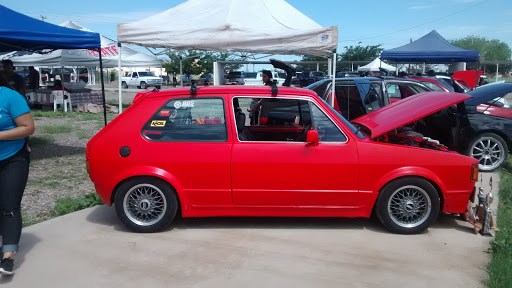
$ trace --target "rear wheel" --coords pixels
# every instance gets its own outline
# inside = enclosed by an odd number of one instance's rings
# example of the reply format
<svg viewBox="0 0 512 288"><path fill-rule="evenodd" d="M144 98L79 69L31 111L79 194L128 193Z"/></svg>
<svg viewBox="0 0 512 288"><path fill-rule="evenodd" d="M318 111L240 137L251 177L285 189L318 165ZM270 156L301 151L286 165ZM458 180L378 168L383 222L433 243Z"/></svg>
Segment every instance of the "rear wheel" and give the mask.
<svg viewBox="0 0 512 288"><path fill-rule="evenodd" d="M436 190L431 183L421 178L415 177L405 177L393 181L387 184L381 191L376 203L376 214L382 224L389 230L394 233L405 234L414 234L422 232L431 226L438 216L440 209L440 200Z"/></svg>
<svg viewBox="0 0 512 288"><path fill-rule="evenodd" d="M124 80L122 83L122 88L126 89L127 87L128 89L128 86L126 82Z"/></svg>
<svg viewBox="0 0 512 288"><path fill-rule="evenodd" d="M146 82L142 81L141 83L140 81L140 88L142 89L146 89L147 87L147 86Z"/></svg>
<svg viewBox="0 0 512 288"><path fill-rule="evenodd" d="M468 148L467 155L471 157L476 158L479 162L479 171L490 171L494 170L498 168L504 163L505 163L508 155L508 147L506 143L503 138L496 134L492 133L484 133L479 135L472 140Z"/></svg>
<svg viewBox="0 0 512 288"><path fill-rule="evenodd" d="M132 231L146 233L158 232L166 228L172 221L176 215L178 203L176 194L169 184L162 180L150 177L137 177L129 180L121 185L118 189L115 198L115 209L119 219Z"/></svg>

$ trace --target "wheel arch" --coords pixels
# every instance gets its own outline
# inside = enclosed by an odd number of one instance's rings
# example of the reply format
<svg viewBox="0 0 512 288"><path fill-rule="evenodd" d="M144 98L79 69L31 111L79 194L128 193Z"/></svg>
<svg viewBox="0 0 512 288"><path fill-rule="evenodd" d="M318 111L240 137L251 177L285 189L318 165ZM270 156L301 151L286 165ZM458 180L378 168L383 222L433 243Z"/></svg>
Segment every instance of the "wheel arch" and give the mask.
<svg viewBox="0 0 512 288"><path fill-rule="evenodd" d="M473 142L473 140L481 135L486 133L490 133L495 134L501 137L505 142L507 144L508 152L512 152L512 139L507 136L507 134L500 130L491 128L486 128L488 129L483 129L478 131L475 135L471 137L470 141L468 143L467 147L464 148L467 150L469 149L469 143Z"/></svg>
<svg viewBox="0 0 512 288"><path fill-rule="evenodd" d="M377 190L380 195L380 193L384 187L393 181L409 177L414 177L423 179L427 181L433 185L437 192L439 196L441 205L441 211L444 206L445 193L446 189L444 184L442 180L433 172L427 169L419 167L404 167L399 169L392 171L380 179L379 183L378 181L376 192Z"/></svg>
<svg viewBox="0 0 512 288"><path fill-rule="evenodd" d="M161 180L167 183L176 193L178 204L178 210L183 210L183 202L185 201L182 186L176 178L169 173L163 170L156 168L151 169L153 170L146 170L145 173L126 173L117 183L112 190L110 198L110 203L114 203L116 195L120 186L130 180L137 178L149 177Z"/></svg>

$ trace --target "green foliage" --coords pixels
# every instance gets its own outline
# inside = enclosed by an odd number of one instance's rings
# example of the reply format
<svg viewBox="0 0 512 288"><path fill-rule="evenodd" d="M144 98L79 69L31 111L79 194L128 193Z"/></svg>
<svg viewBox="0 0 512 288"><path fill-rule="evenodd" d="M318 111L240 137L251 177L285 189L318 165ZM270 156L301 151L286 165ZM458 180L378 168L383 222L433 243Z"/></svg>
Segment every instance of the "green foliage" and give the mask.
<svg viewBox="0 0 512 288"><path fill-rule="evenodd" d="M328 58L320 56L304 55L303 54L301 61L312 61L323 62L328 61ZM317 64L299 64L301 65L297 65L296 70L297 71L316 71L317 69ZM328 65L326 64L320 64L319 67L319 71L321 71L327 73Z"/></svg>
<svg viewBox="0 0 512 288"><path fill-rule="evenodd" d="M488 268L490 276L488 282L488 287L511 287L512 271L509 267L512 267L512 160L511 157L505 166L501 170L501 174L499 194L499 201L497 225L499 229L496 233L495 240L491 243L492 251L492 258Z"/></svg>
<svg viewBox="0 0 512 288"><path fill-rule="evenodd" d="M55 205L54 211L57 216L63 215L91 207L98 205L102 205L103 202L96 193L92 192L78 198L74 198L69 196L62 198L56 200Z"/></svg>
<svg viewBox="0 0 512 288"><path fill-rule="evenodd" d="M71 125L46 125L42 126L36 128L39 130L40 130L44 133L49 134L61 134L70 133L73 129Z"/></svg>
<svg viewBox="0 0 512 288"><path fill-rule="evenodd" d="M339 55L342 61L371 61L380 56L380 54L383 50L382 45L378 44L379 45L375 45L359 46L361 45L353 46L345 46L345 51ZM349 70L349 64L341 64L341 63L337 65L337 70L341 71L345 70Z"/></svg>
<svg viewBox="0 0 512 288"><path fill-rule="evenodd" d="M504 61L511 60L512 53L512 49L506 43L496 39L492 39L490 40L484 37L473 36L469 36L461 39L451 40L450 42L455 45L462 48L479 50L480 58L481 61L490 61L494 60L499 61ZM495 63L490 65L485 65L485 70L491 72L496 72L496 67ZM512 69L512 65L500 65L500 71L508 72ZM476 67L470 67L467 69L475 69ZM474 66L475 64L471 64Z"/></svg>
<svg viewBox="0 0 512 288"><path fill-rule="evenodd" d="M213 73L213 63L217 61L236 61L241 59L224 53L199 52L201 51L188 50L190 51L170 52L166 54L170 60L162 65L170 76L173 73L180 74L180 59L182 59L182 67L183 75L198 75L204 73ZM226 65L226 70L236 70L238 69L243 65L237 64L230 64Z"/></svg>
<svg viewBox="0 0 512 288"><path fill-rule="evenodd" d="M46 220L46 218L32 219L30 219L26 213L22 211L21 213L22 219L22 227L26 227L42 222Z"/></svg>

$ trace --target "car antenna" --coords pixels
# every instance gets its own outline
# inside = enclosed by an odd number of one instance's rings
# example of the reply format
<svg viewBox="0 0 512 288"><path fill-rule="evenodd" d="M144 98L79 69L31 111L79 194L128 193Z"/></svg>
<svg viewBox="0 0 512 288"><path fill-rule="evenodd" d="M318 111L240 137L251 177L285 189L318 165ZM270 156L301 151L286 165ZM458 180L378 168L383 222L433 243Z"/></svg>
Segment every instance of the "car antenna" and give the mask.
<svg viewBox="0 0 512 288"><path fill-rule="evenodd" d="M192 79L191 83L190 94L194 96L197 94L197 87L194 79L193 81Z"/></svg>
<svg viewBox="0 0 512 288"><path fill-rule="evenodd" d="M277 84L277 80L273 80L272 85L271 92L273 96L276 96L277 95L279 91L278 90Z"/></svg>

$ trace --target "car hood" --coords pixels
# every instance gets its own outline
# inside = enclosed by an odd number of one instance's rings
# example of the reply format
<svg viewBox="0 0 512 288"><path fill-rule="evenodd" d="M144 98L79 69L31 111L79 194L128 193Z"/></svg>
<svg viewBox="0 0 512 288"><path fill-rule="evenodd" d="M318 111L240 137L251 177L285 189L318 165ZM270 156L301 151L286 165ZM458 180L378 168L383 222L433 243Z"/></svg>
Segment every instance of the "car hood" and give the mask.
<svg viewBox="0 0 512 288"><path fill-rule="evenodd" d="M374 138L382 135L390 131L420 119L450 106L464 101L472 97L465 94L450 92L435 92L427 92L414 95L401 100L370 113L355 119L351 122L362 125L370 131L370 138Z"/></svg>
<svg viewBox="0 0 512 288"><path fill-rule="evenodd" d="M491 101L496 98L504 97L507 93L512 93L512 83L500 83L498 84L489 84L482 86L467 93L465 93L469 95L473 97L473 98L466 100L465 103L466 105L475 106Z"/></svg>

